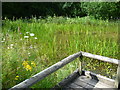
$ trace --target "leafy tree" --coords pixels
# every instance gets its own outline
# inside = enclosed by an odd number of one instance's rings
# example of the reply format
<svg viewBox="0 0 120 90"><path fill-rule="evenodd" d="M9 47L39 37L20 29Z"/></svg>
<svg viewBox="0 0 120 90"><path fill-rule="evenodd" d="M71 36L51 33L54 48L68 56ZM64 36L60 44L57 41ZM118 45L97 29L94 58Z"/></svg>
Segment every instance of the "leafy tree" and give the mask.
<svg viewBox="0 0 120 90"><path fill-rule="evenodd" d="M94 16L95 18L104 19L110 19L114 18L119 17L120 13L120 9L119 11L120 7L120 3L118 2L83 2L85 3L81 3L81 7L83 11L87 13L88 16Z"/></svg>

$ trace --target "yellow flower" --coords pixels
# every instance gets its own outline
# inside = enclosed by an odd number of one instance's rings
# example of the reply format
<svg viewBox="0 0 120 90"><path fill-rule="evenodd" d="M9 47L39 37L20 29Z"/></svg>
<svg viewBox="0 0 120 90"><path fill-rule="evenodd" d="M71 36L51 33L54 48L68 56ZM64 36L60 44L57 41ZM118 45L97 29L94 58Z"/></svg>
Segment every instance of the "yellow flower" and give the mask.
<svg viewBox="0 0 120 90"><path fill-rule="evenodd" d="M28 65L28 61L23 61L22 65L24 66Z"/></svg>
<svg viewBox="0 0 120 90"><path fill-rule="evenodd" d="M30 65L26 65L25 67L27 71L30 70L31 72L32 68Z"/></svg>
<svg viewBox="0 0 120 90"><path fill-rule="evenodd" d="M18 78L20 76L15 76Z"/></svg>
<svg viewBox="0 0 120 90"><path fill-rule="evenodd" d="M23 61L23 63L22 64L27 71L30 70L31 72L32 68L28 63L28 61Z"/></svg>
<svg viewBox="0 0 120 90"><path fill-rule="evenodd" d="M18 80L19 76L17 76L16 75L15 80Z"/></svg>
<svg viewBox="0 0 120 90"><path fill-rule="evenodd" d="M34 61L31 61L31 65L33 65L33 67L36 67L36 65Z"/></svg>

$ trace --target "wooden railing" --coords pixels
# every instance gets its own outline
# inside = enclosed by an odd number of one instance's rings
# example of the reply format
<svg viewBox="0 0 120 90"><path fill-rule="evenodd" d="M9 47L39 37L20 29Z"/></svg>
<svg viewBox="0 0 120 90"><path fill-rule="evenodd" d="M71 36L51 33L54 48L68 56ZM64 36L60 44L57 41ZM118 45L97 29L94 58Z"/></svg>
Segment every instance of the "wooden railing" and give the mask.
<svg viewBox="0 0 120 90"><path fill-rule="evenodd" d="M106 62L113 63L113 64L117 64L118 66L117 71L117 75L115 81L115 88L120 88L120 60L106 57L98 55L90 54L92 53L82 52L81 50L82 56L82 57L86 57L99 60ZM79 72L80 71L83 69L82 68L82 64L81 64ZM82 59L81 57L81 61L82 63ZM80 73L81 73L81 72L80 72Z"/></svg>
<svg viewBox="0 0 120 90"><path fill-rule="evenodd" d="M62 67L71 62L77 58L80 57L81 60L83 58L81 57L86 57L95 59L111 63L117 64L118 65L117 76L115 84L115 87L118 88L120 83L120 60L110 58L98 55L90 54L92 53L82 52L83 51L76 53L72 55L71 55L55 64L44 70L40 72L28 79L26 79L26 80L11 88L8 90L12 90L18 88L27 88L31 86L39 81L43 79L49 75ZM79 70L80 74L82 70L81 64L82 65L80 61L80 66Z"/></svg>

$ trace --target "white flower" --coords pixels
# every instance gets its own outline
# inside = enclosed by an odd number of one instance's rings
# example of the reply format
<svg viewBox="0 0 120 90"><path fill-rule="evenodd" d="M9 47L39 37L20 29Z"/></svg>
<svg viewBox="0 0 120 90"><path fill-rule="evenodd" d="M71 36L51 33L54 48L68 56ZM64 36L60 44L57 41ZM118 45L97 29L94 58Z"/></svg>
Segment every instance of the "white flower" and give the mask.
<svg viewBox="0 0 120 90"><path fill-rule="evenodd" d="M30 33L30 36L34 36L34 33Z"/></svg>
<svg viewBox="0 0 120 90"><path fill-rule="evenodd" d="M14 44L9 45L12 47Z"/></svg>
<svg viewBox="0 0 120 90"><path fill-rule="evenodd" d="M30 53L27 54L30 55Z"/></svg>
<svg viewBox="0 0 120 90"><path fill-rule="evenodd" d="M6 48L10 49L9 46Z"/></svg>
<svg viewBox="0 0 120 90"><path fill-rule="evenodd" d="M25 32L28 34L30 32Z"/></svg>
<svg viewBox="0 0 120 90"><path fill-rule="evenodd" d="M68 16L67 19L69 19Z"/></svg>
<svg viewBox="0 0 120 90"><path fill-rule="evenodd" d="M29 38L29 36L24 36L24 38Z"/></svg>
<svg viewBox="0 0 120 90"><path fill-rule="evenodd" d="M5 41L5 37L3 40Z"/></svg>
<svg viewBox="0 0 120 90"><path fill-rule="evenodd" d="M34 47L30 46L30 50L31 49Z"/></svg>
<svg viewBox="0 0 120 90"><path fill-rule="evenodd" d="M3 42L5 41L0 41Z"/></svg>
<svg viewBox="0 0 120 90"><path fill-rule="evenodd" d="M34 39L38 39L36 36Z"/></svg>

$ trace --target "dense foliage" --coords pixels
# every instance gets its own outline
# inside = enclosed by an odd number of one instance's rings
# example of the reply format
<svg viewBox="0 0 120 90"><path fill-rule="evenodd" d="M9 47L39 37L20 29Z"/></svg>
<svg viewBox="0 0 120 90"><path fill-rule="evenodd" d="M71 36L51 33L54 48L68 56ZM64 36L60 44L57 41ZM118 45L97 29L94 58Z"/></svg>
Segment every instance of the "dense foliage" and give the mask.
<svg viewBox="0 0 120 90"><path fill-rule="evenodd" d="M15 3L3 3L3 16L7 16L9 18L13 18L13 16L18 17L31 17L32 15L35 16L39 17L40 16L55 16L53 15L60 16L77 16L77 15L81 16L85 16L85 15L81 10L80 5L82 4L73 2L69 3L65 2L61 3L57 3L53 2L45 3L42 2L41 4L41 2L37 3L17 3L13 2Z"/></svg>
<svg viewBox="0 0 120 90"><path fill-rule="evenodd" d="M96 2L90 2L92 3L88 2L86 3L82 3L81 8L82 6L82 8L87 14L88 15L96 17L94 18L105 19L115 19L119 18L120 14L120 9L119 11L120 7L120 3L118 2L98 2L100 3Z"/></svg>
<svg viewBox="0 0 120 90"><path fill-rule="evenodd" d="M26 3L20 2L4 2L3 5L3 17L13 18L13 16L18 17L18 18L21 17L29 17L34 16L38 17L43 16L41 17L51 16L55 16L53 15L60 16L64 16L73 17L80 16L78 17L88 16L86 15L90 16L94 16L95 18L104 19L118 18L120 14L119 8L120 8L119 2L91 2L93 3L87 2L48 2L50 3L46 2L36 2L38 3L33 2L35 3L31 2L33 3L27 2Z"/></svg>

